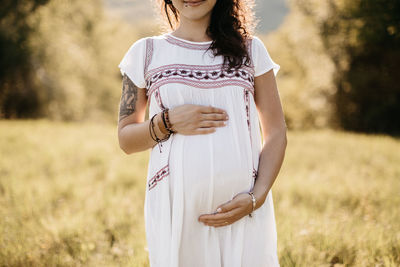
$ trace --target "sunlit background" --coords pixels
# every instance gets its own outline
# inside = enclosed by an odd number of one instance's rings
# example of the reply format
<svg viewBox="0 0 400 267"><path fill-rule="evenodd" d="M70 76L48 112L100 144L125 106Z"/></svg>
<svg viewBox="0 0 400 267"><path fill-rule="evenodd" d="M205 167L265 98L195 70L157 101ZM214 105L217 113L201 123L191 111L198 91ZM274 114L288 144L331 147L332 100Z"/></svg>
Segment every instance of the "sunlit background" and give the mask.
<svg viewBox="0 0 400 267"><path fill-rule="evenodd" d="M160 17L150 0L38 0L24 1L4 0L0 7L0 266L149 266L144 228L143 208L149 151L126 156L118 146L117 119L122 86L118 64L131 44L141 37L156 35L161 32ZM264 43L273 58L281 67L277 80L289 131L286 158L281 171L273 187L278 236L278 250L281 266L400 266L400 82L400 0L293 0L286 2L278 0L257 0L255 13L260 20L255 33Z"/></svg>

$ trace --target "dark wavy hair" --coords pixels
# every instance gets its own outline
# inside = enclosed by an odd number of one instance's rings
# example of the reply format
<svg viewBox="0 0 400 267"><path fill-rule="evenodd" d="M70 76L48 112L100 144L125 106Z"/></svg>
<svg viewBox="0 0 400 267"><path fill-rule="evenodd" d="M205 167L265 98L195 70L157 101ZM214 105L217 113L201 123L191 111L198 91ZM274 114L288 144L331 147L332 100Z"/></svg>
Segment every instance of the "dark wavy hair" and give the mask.
<svg viewBox="0 0 400 267"><path fill-rule="evenodd" d="M256 21L253 9L255 5L254 0L217 0L211 15L210 24L207 28L206 33L213 40L210 46L207 50L212 49L214 56L223 55L224 57L223 66L228 62L229 70L232 68L240 68L243 62L248 67L250 64L250 56L247 49L247 39L250 39L259 20ZM173 6L172 1L156 0L158 7L163 15L163 20L164 24L168 23L165 28L170 27L173 31L179 23L179 11ZM170 17L174 18L173 22Z"/></svg>

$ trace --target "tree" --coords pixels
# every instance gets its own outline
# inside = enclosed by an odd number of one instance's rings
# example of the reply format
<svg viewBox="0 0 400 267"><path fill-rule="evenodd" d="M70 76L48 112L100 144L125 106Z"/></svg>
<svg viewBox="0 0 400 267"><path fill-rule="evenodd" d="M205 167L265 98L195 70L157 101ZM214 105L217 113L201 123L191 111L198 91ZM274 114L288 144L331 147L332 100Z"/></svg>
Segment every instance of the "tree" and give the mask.
<svg viewBox="0 0 400 267"><path fill-rule="evenodd" d="M29 16L36 11L38 7L46 4L50 0L34 0L30 1L16 0L4 0L0 6L0 55L1 59L0 64L0 117L10 118L11 117L20 117L31 116L38 112L38 108L40 105L37 93L32 84L31 51L27 43L31 34L35 30L28 22Z"/></svg>
<svg viewBox="0 0 400 267"><path fill-rule="evenodd" d="M339 121L344 129L357 131L396 134L400 133L400 85L397 79L400 75L400 70L399 66L400 58L400 1L392 0L364 0L352 1L330 0L327 6L327 13L326 17L319 18L311 11L306 11L312 7L309 1L299 1L304 11L313 16L320 27L320 32L327 51L336 67L335 83L337 88L335 99L336 113Z"/></svg>

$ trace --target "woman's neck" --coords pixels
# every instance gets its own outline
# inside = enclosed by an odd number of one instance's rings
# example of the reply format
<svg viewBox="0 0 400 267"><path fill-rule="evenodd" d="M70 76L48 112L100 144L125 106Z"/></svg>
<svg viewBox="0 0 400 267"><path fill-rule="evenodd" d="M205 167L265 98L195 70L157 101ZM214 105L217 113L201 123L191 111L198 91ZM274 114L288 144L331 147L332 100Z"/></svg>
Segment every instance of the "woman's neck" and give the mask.
<svg viewBox="0 0 400 267"><path fill-rule="evenodd" d="M209 41L213 40L206 34L206 30L209 24L209 18L205 17L204 19L193 21L195 20L188 20L184 18L181 18L180 24L177 28L173 33L174 36L191 41L198 42L202 42Z"/></svg>

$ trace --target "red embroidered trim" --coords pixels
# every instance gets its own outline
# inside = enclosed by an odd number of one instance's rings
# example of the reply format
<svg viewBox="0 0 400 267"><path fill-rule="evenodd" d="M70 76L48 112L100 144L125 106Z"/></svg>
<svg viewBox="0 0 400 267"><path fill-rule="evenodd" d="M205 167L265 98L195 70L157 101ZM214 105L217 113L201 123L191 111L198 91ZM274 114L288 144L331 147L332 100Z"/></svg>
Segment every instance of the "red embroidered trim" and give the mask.
<svg viewBox="0 0 400 267"><path fill-rule="evenodd" d="M148 68L151 62L153 55L153 39L150 37L146 39L146 47L145 58L144 73L144 77L146 77L148 74ZM147 81L145 78L146 83L146 95L148 92L149 87L147 85ZM149 98L148 102L148 106L150 106L151 99Z"/></svg>
<svg viewBox="0 0 400 267"><path fill-rule="evenodd" d="M147 95L150 96L152 92L167 82L174 82L181 83L205 89L210 88L221 87L229 85L238 85L246 87L253 93L254 85L254 78L253 74L244 69L226 71L226 70L206 68L195 68L199 66L193 66L189 68L185 65L185 69L181 68L170 69L163 68L164 70L160 71L147 79L146 81Z"/></svg>
<svg viewBox="0 0 400 267"><path fill-rule="evenodd" d="M252 67L253 72L254 74L254 64L252 56L252 47L253 39L251 38L252 39L248 39L247 43L247 47L251 63L250 63Z"/></svg>
<svg viewBox="0 0 400 267"><path fill-rule="evenodd" d="M250 133L251 128L250 123L250 106L248 92L247 90L244 90L244 98L246 114L248 128Z"/></svg>
<svg viewBox="0 0 400 267"><path fill-rule="evenodd" d="M253 167L253 179L256 180L258 175L258 171Z"/></svg>
<svg viewBox="0 0 400 267"><path fill-rule="evenodd" d="M250 115L250 100L248 95L248 91L245 91L244 93L244 97L246 109L246 115L249 132L250 140L251 147L252 145L252 136L251 132ZM252 66L253 74L254 76L254 64L252 54L252 50L253 38L249 39L248 40L247 46L250 59L251 60L250 65ZM254 158L253 161L253 176L254 182L255 182L258 176L258 169L257 171L254 167ZM254 87L254 82L253 85L253 91L252 93L254 98L254 92L255 88Z"/></svg>
<svg viewBox="0 0 400 267"><path fill-rule="evenodd" d="M178 71L183 72L181 71L191 72L191 73L199 71L204 72L208 72L206 73L211 74L216 71L220 73L221 73L223 66L223 64L206 65L201 65L179 64L166 64L148 71L145 76L145 80L148 80L150 77L156 75L154 74L164 73L168 71ZM243 66L238 70L240 71L244 71L251 74L251 76L254 76L254 68L245 65L241 65ZM229 73L225 70L224 74L226 75L232 73L232 69ZM210 76L215 76L216 74L212 75ZM189 75L189 73L186 74Z"/></svg>
<svg viewBox="0 0 400 267"><path fill-rule="evenodd" d="M249 91L244 89L244 95L245 109L246 117L248 128L250 140L251 150L252 152L250 153L253 153L252 149L252 135L251 126L250 107L250 100L248 92ZM253 154L252 154L253 172L253 178L254 180L257 179L257 171L254 167L254 163Z"/></svg>
<svg viewBox="0 0 400 267"><path fill-rule="evenodd" d="M169 164L168 164L162 168L149 180L148 185L148 190L151 190L153 188L158 184L156 183L162 180L162 179L168 175L169 175Z"/></svg>
<svg viewBox="0 0 400 267"><path fill-rule="evenodd" d="M190 49L199 50L207 50L207 47L208 49L212 42L211 40L209 43L198 43L198 44L186 42L175 37L169 34L165 34L165 40L172 44L186 48Z"/></svg>
<svg viewBox="0 0 400 267"><path fill-rule="evenodd" d="M157 100L158 105L160 108L160 109L164 110L165 108L162 102L162 100L158 86L154 91L155 95L155 99Z"/></svg>
<svg viewBox="0 0 400 267"><path fill-rule="evenodd" d="M148 71L148 68L151 62L153 53L153 39L150 37L146 39L146 48L145 59L144 72L144 76L146 76Z"/></svg>
<svg viewBox="0 0 400 267"><path fill-rule="evenodd" d="M254 87L254 69L243 65L241 69L237 70L222 70L223 64L207 65L199 65L177 64L167 64L169 65L164 65L146 72L145 78L146 82L146 94L149 99L149 105L150 103L152 91L157 91L159 87L169 82L174 82L181 83L201 88L209 89L219 87L230 85L236 85L246 87L252 92ZM161 97L157 96L155 97L159 97L158 104L161 109L163 108Z"/></svg>
<svg viewBox="0 0 400 267"><path fill-rule="evenodd" d="M254 87L248 83L245 82L241 80L235 80L231 79L223 81L212 82L208 82L190 81L186 79L178 78L167 78L162 80L157 83L157 86L153 85L151 89L147 92L147 94L150 98L151 95L156 89L165 84L172 83L179 83L203 89L208 89L213 90L211 89L219 88L232 85L235 86L239 86L249 91L253 94L253 91Z"/></svg>

